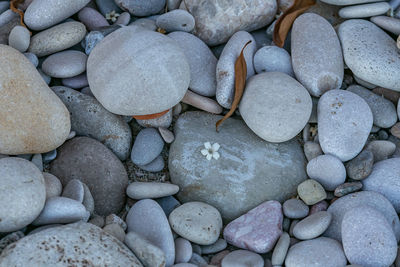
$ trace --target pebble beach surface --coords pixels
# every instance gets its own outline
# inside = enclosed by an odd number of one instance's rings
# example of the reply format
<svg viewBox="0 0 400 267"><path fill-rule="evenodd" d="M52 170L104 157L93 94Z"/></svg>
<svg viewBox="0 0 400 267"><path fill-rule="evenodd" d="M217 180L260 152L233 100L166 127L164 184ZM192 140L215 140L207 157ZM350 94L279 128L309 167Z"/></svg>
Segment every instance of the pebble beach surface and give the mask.
<svg viewBox="0 0 400 267"><path fill-rule="evenodd" d="M400 0L319 0L294 20L282 47L276 45L274 31L276 23L296 0L146 0L0 0L0 267L43 266L222 267L340 267L351 266L374 267L400 267L400 101ZM240 80L244 81L243 94L240 99ZM231 116L215 126L231 110Z"/></svg>

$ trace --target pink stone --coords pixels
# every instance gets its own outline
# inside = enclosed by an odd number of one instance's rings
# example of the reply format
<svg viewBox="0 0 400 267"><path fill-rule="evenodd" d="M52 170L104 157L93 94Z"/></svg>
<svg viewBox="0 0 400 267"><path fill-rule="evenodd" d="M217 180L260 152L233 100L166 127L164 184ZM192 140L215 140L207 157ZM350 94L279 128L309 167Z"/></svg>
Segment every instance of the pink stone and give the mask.
<svg viewBox="0 0 400 267"><path fill-rule="evenodd" d="M309 212L309 215L311 215L317 212L322 211L326 211L328 207L328 203L327 202L323 200L324 201L321 201L313 205L312 206Z"/></svg>
<svg viewBox="0 0 400 267"><path fill-rule="evenodd" d="M250 250L259 253L267 253L272 249L282 233L282 227L283 217L281 204L278 201L272 200L263 203L233 221L226 226L224 230L224 238L228 243L237 247Z"/></svg>

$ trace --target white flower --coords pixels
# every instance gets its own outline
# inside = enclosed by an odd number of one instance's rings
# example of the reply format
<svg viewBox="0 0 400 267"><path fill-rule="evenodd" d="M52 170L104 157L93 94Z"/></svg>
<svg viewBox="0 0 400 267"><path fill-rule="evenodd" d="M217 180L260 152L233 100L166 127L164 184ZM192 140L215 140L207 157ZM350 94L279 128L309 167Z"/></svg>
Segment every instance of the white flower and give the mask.
<svg viewBox="0 0 400 267"><path fill-rule="evenodd" d="M220 156L220 155L217 151L219 150L220 146L218 143L214 143L212 146L210 142L205 142L204 145L205 149L202 149L201 152L202 155L206 156L207 160L211 160L213 158L216 160L218 160Z"/></svg>
<svg viewBox="0 0 400 267"><path fill-rule="evenodd" d="M111 12L106 14L106 19L108 20L112 20L110 21L115 22L120 15L118 12L117 14L114 10L112 11Z"/></svg>

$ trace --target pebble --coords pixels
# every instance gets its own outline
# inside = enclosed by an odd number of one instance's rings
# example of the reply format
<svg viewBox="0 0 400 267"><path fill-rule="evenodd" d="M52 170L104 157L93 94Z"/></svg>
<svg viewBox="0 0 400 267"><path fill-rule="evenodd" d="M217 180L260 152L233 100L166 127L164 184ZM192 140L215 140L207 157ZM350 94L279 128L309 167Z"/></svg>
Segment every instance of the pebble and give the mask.
<svg viewBox="0 0 400 267"><path fill-rule="evenodd" d="M93 216L94 212L94 203L95 205L94 199L91 193L89 188L86 184L82 183L84 190L84 195L82 203L85 206L86 210L90 212L91 216Z"/></svg>
<svg viewBox="0 0 400 267"><path fill-rule="evenodd" d="M0 16L0 27L2 27L10 22L15 18L18 18L18 15L10 9L7 9L7 10L1 13Z"/></svg>
<svg viewBox="0 0 400 267"><path fill-rule="evenodd" d="M287 252L289 248L290 242L290 238L288 233L284 232L283 232L278 241L273 251L271 260L271 264L275 266L282 266L284 263L285 258L287 254Z"/></svg>
<svg viewBox="0 0 400 267"><path fill-rule="evenodd" d="M28 48L30 43L30 33L28 29L22 26L16 26L11 30L8 41L10 46L16 49L21 52L25 52Z"/></svg>
<svg viewBox="0 0 400 267"><path fill-rule="evenodd" d="M124 167L115 154L111 152L108 148L101 143L93 139L86 137L76 137L67 142L58 149L58 157L51 163L50 172L58 177L64 185L74 178L78 179L88 186L95 201L95 212L100 215L106 215L119 212L125 202L125 191L128 184L128 176Z"/></svg>
<svg viewBox="0 0 400 267"><path fill-rule="evenodd" d="M178 263L180 264L175 264L171 267L197 267L199 266L194 264L188 263Z"/></svg>
<svg viewBox="0 0 400 267"><path fill-rule="evenodd" d="M19 240L25 236L25 235L22 231L18 231L16 232L10 233L6 235L0 239L0 253L9 245Z"/></svg>
<svg viewBox="0 0 400 267"><path fill-rule="evenodd" d="M211 264L215 265L220 266L222 261L224 257L230 253L230 251L229 250L226 250L222 251L211 257L210 264Z"/></svg>
<svg viewBox="0 0 400 267"><path fill-rule="evenodd" d="M289 249L285 262L285 267L302 267L319 266L330 267L345 266L347 262L346 257L343 251L341 244L335 240L328 238L324 237L321 237L314 239L300 242L294 245Z"/></svg>
<svg viewBox="0 0 400 267"><path fill-rule="evenodd" d="M224 257L221 263L221 267L244 267L248 266L257 267L264 267L264 262L263 258L259 255L253 252L246 250L236 250L229 253L229 254Z"/></svg>
<svg viewBox="0 0 400 267"><path fill-rule="evenodd" d="M293 78L286 74L279 72L265 72L267 73L257 74L248 81L240 105L240 112L245 123L261 138L269 142L284 142L290 140L300 132L308 122L312 109L312 103L311 98L307 90L298 82ZM286 94L282 96L282 90L285 90Z"/></svg>
<svg viewBox="0 0 400 267"><path fill-rule="evenodd" d="M377 126L383 128L389 128L394 125L397 121L396 106L388 100L380 96L375 94L369 90L360 86L356 85L352 85L347 88L347 90L356 94L361 97L366 101L370 108L372 112L373 116L373 123Z"/></svg>
<svg viewBox="0 0 400 267"><path fill-rule="evenodd" d="M179 201L177 200L172 196L166 196L168 197L164 197L155 199L155 200L161 207L165 213L167 217L168 217L171 212L177 207L180 205Z"/></svg>
<svg viewBox="0 0 400 267"><path fill-rule="evenodd" d="M142 120L136 119L137 123L140 125L144 127L150 127L154 128L163 127L167 128L171 125L172 121L172 109L169 109L169 111L163 115L159 117L154 119Z"/></svg>
<svg viewBox="0 0 400 267"><path fill-rule="evenodd" d="M33 64L35 68L38 67L39 62L38 57L34 54L30 52L26 52L25 54L24 52L24 56L28 58L29 61Z"/></svg>
<svg viewBox="0 0 400 267"><path fill-rule="evenodd" d="M400 59L398 56L398 49L394 40L380 28L371 22L359 19L353 19L346 21L340 25L338 33L343 49L343 55L346 64L353 74L366 81L385 88L400 91L400 82L398 77L394 74L400 72ZM375 42L380 39L379 43Z"/></svg>
<svg viewBox="0 0 400 267"><path fill-rule="evenodd" d="M358 191L362 188L362 183L360 182L349 182L340 185L336 188L334 192L334 196L339 197Z"/></svg>
<svg viewBox="0 0 400 267"><path fill-rule="evenodd" d="M225 239L219 238L216 242L210 245L201 246L201 250L202 254L214 254L219 252L227 248L227 243Z"/></svg>
<svg viewBox="0 0 400 267"><path fill-rule="evenodd" d="M341 233L342 229L342 221L345 213L353 208L361 206L368 206L380 211L381 211L389 223L392 227L398 241L400 237L400 225L398 216L395 210L390 202L382 195L378 193L371 191L361 191L359 192L353 193L342 197L333 202L329 207L327 211L332 215L332 221L330 225L323 235L337 240L342 242L342 237Z"/></svg>
<svg viewBox="0 0 400 267"><path fill-rule="evenodd" d="M372 92L390 101L394 104L396 105L398 104L398 100L400 97L400 92L398 92L388 89L380 87L377 87L373 89Z"/></svg>
<svg viewBox="0 0 400 267"><path fill-rule="evenodd" d="M84 42L84 47L86 55L89 55L94 48L100 41L104 39L104 35L101 32L97 31L92 31L86 35L84 41L82 41L82 43Z"/></svg>
<svg viewBox="0 0 400 267"><path fill-rule="evenodd" d="M156 31L157 28L156 23L154 20L147 18L139 18L130 24L129 26L134 25L142 27L150 31Z"/></svg>
<svg viewBox="0 0 400 267"><path fill-rule="evenodd" d="M291 61L291 58L289 54L285 49L275 46L265 46L256 51L254 58L254 66L256 73L269 72L282 72L294 77L294 74Z"/></svg>
<svg viewBox="0 0 400 267"><path fill-rule="evenodd" d="M282 207L283 209L283 214L287 217L291 219L299 219L303 218L307 216L309 212L309 208L302 200L298 199L289 199L284 202Z"/></svg>
<svg viewBox="0 0 400 267"><path fill-rule="evenodd" d="M69 198L77 201L81 203L83 202L84 196L84 189L83 184L80 180L76 179L73 179L69 181L64 188L62 193L62 197Z"/></svg>
<svg viewBox="0 0 400 267"><path fill-rule="evenodd" d="M323 154L321 147L320 147L319 143L310 141L308 141L304 143L304 153L308 161L310 161L315 158Z"/></svg>
<svg viewBox="0 0 400 267"><path fill-rule="evenodd" d="M0 232L10 232L18 230L28 225L38 216L45 204L46 194L45 182L42 174L38 168L32 163L24 159L14 157L1 158L0 160L1 177L2 181L0 185L1 196L0 201L0 214L1 218L0 225Z"/></svg>
<svg viewBox="0 0 400 267"><path fill-rule="evenodd" d="M0 4L0 14L9 9L10 5L11 4L7 1L1 1Z"/></svg>
<svg viewBox="0 0 400 267"><path fill-rule="evenodd" d="M354 0L350 2L347 0L323 0L321 1L332 5L346 6L349 5L362 4L372 2L376 2L383 1L385 0Z"/></svg>
<svg viewBox="0 0 400 267"><path fill-rule="evenodd" d="M87 56L83 53L78 51L70 50L66 50L68 51L59 52L48 57L45 60L42 64L42 68L43 72L52 77L59 78L68 78L73 77L82 73L85 71L86 67Z"/></svg>
<svg viewBox="0 0 400 267"><path fill-rule="evenodd" d="M375 140L368 143L368 144L365 149L371 151L373 154L374 161L375 163L389 158L395 151L396 149L396 145L392 142L385 140Z"/></svg>
<svg viewBox="0 0 400 267"><path fill-rule="evenodd" d="M354 158L348 162L346 163L346 167L347 175L352 179L357 180L361 180L367 177L372 171L373 166L374 162L374 155L371 151L367 150L363 150L361 153Z"/></svg>
<svg viewBox="0 0 400 267"><path fill-rule="evenodd" d="M307 180L298 185L297 191L300 198L308 205L312 205L325 199L326 199L327 195L324 189L321 184L316 181L312 179L307 179Z"/></svg>
<svg viewBox="0 0 400 267"><path fill-rule="evenodd" d="M88 86L88 83L86 73L84 73L70 78L66 78L62 79L62 84L67 87L74 89L78 89L83 88Z"/></svg>
<svg viewBox="0 0 400 267"><path fill-rule="evenodd" d="M0 45L0 72L2 91L2 95L7 97L0 97L0 118L8 118L0 124L0 141L0 153L11 155L44 153L53 150L62 144L66 139L70 130L70 120L68 111L61 101L50 89L43 80L35 68L25 56L10 46ZM12 70L9 66L13 66Z"/></svg>
<svg viewBox="0 0 400 267"><path fill-rule="evenodd" d="M158 247L136 233L132 231L126 234L124 242L126 244L145 266L165 266L165 255L163 251Z"/></svg>
<svg viewBox="0 0 400 267"><path fill-rule="evenodd" d="M24 14L24 21L27 26L31 29L36 31L40 31L48 28L55 25L71 16L76 13L91 1L89 0L74 0L70 1L58 0L43 0L41 1L34 1L29 5Z"/></svg>
<svg viewBox="0 0 400 267"><path fill-rule="evenodd" d="M400 19L386 16L377 16L375 17L371 17L371 22L375 23L375 24L383 29L392 33L396 35L400 35Z"/></svg>
<svg viewBox="0 0 400 267"><path fill-rule="evenodd" d="M293 229L295 225L300 221L298 220L292 220L290 226L289 231L289 235L292 236L293 236Z"/></svg>
<svg viewBox="0 0 400 267"><path fill-rule="evenodd" d="M104 15L102 16L106 16L106 14L111 12L114 11L117 13L121 13L121 10L114 1L104 0L95 0L96 4L96 5L101 13Z"/></svg>
<svg viewBox="0 0 400 267"><path fill-rule="evenodd" d="M100 13L95 9L89 7L85 7L79 11L78 16L79 19L87 28L90 31L96 30L101 27L109 26L109 24L103 15Z"/></svg>
<svg viewBox="0 0 400 267"><path fill-rule="evenodd" d="M187 240L183 238L178 238L176 239L175 240L175 263L184 263L189 262L189 261L192 257L192 248L191 243Z"/></svg>
<svg viewBox="0 0 400 267"><path fill-rule="evenodd" d="M392 7L386 2L377 2L379 3L374 3L357 5L346 7L343 8L339 10L339 16L343 18L349 19L354 18L365 18L384 14Z"/></svg>
<svg viewBox="0 0 400 267"><path fill-rule="evenodd" d="M259 253L265 253L271 251L282 233L282 225L283 217L281 204L276 201L272 200L263 203L252 209L247 213L232 221L225 227L223 235L225 240L230 244L240 248L247 249Z"/></svg>
<svg viewBox="0 0 400 267"><path fill-rule="evenodd" d="M235 63L245 44L249 41L251 41L246 47L243 52L246 63L247 73L246 79L254 75L253 58L254 54L256 51L256 44L252 35L245 31L238 31L229 40L225 46L220 56L216 66L216 79L217 83L216 92L216 99L221 106L228 109L230 108L233 100L234 94L235 71L234 69Z"/></svg>
<svg viewBox="0 0 400 267"><path fill-rule="evenodd" d="M125 238L125 233L123 229L117 224L109 224L104 227L103 230L116 238L120 241L123 242Z"/></svg>
<svg viewBox="0 0 400 267"><path fill-rule="evenodd" d="M87 66L87 75L91 91L105 108L113 113L121 115L144 115L162 112L173 107L182 99L186 92L190 81L190 69L184 53L175 41L162 34L144 30L140 27L124 27L106 36L89 55ZM129 62L124 65L123 71L119 68L121 62ZM119 43L119 49L114 49L115 43ZM127 75L127 73L135 73L135 75Z"/></svg>
<svg viewBox="0 0 400 267"><path fill-rule="evenodd" d="M158 127L159 132L164 141L165 142L169 144L173 142L175 138L173 132L172 132L166 128L162 127Z"/></svg>
<svg viewBox="0 0 400 267"><path fill-rule="evenodd" d="M127 230L127 226L124 220L118 216L114 214L109 214L105 219L105 225L112 224L116 224L120 225L123 230L125 231Z"/></svg>
<svg viewBox="0 0 400 267"><path fill-rule="evenodd" d="M357 95L351 92L343 90L330 90L321 97L318 104L318 128L319 142L324 153L333 155L344 161L352 160L362 149L366 142L373 123L373 116L371 110L365 100Z"/></svg>
<svg viewBox="0 0 400 267"><path fill-rule="evenodd" d="M187 202L172 211L169 216L169 222L174 232L190 241L200 245L209 245L216 242L220 234L222 227L222 219L219 211L212 206L201 202Z"/></svg>
<svg viewBox="0 0 400 267"><path fill-rule="evenodd" d="M115 0L115 3L122 9L129 12L131 14L135 16L142 17L148 16L159 13L164 7L166 1L164 0L153 0L144 2L140 0Z"/></svg>
<svg viewBox="0 0 400 267"><path fill-rule="evenodd" d="M43 166L42 155L40 154L37 154L33 155L33 156L31 160L42 173L43 171Z"/></svg>
<svg viewBox="0 0 400 267"><path fill-rule="evenodd" d="M201 255L194 253L193 253L191 258L189 262L190 263L195 265L196 266L203 267L207 267L207 265L208 265L206 260L202 257L201 256Z"/></svg>
<svg viewBox="0 0 400 267"><path fill-rule="evenodd" d="M233 220L259 204L271 199L277 200L282 202L294 195L298 184L306 178L305 167L305 160L303 152L298 142L294 141L277 144L268 143L257 137L242 121L229 118L221 126L218 134L215 130L215 123L223 117L202 112L186 112L180 116L174 126L175 136L175 141L171 144L169 152L169 169L171 182L179 186L181 190L178 194L178 199L184 202L193 201L200 201L211 204L218 209L225 220ZM209 161L200 152L204 147L205 142L217 143L221 146L218 151L220 158ZM260 158L266 159L261 163ZM253 192L250 196L247 192Z"/></svg>
<svg viewBox="0 0 400 267"><path fill-rule="evenodd" d="M68 265L67 261L76 263L87 262L96 266L107 265L141 267L143 266L131 251L115 238L102 230L102 229L91 224L81 222L77 223L54 227L41 232L26 236L4 250L0 261L0 265L5 266L42 266L47 265L51 266L64 265ZM60 256L62 262L60 264Z"/></svg>
<svg viewBox="0 0 400 267"><path fill-rule="evenodd" d="M96 226L101 228L105 226L104 221L104 217L102 216L97 215L93 215L91 219L90 219L88 223L92 223L90 224L96 225Z"/></svg>
<svg viewBox="0 0 400 267"><path fill-rule="evenodd" d="M44 172L43 175L45 184L46 194L46 199L50 198L51 197L60 196L62 191L62 185L59 179L55 176L50 173Z"/></svg>
<svg viewBox="0 0 400 267"><path fill-rule="evenodd" d="M124 121L122 117L111 113L104 108L94 97L89 96L67 87L60 86L56 86L51 88L63 102L70 112L72 128L78 135L89 136L97 140L102 143L112 151L121 160L126 160L129 156L132 139L132 134L129 125Z"/></svg>
<svg viewBox="0 0 400 267"><path fill-rule="evenodd" d="M137 135L133 145L131 155L131 159L134 164L140 165L144 165L148 164L154 160L158 156L159 156L164 146L164 142L162 138L156 129L152 128L146 128L142 130Z"/></svg>
<svg viewBox="0 0 400 267"><path fill-rule="evenodd" d="M395 124L390 130L390 132L394 137L399 138L400 138L400 124L399 122Z"/></svg>
<svg viewBox="0 0 400 267"><path fill-rule="evenodd" d="M332 219L332 215L326 211L321 211L311 215L300 221L294 226L293 231L293 235L298 239L302 240L306 240L313 239L319 236L328 228L330 224Z"/></svg>
<svg viewBox="0 0 400 267"><path fill-rule="evenodd" d="M157 156L154 160L149 163L145 165L136 165L143 170L150 172L159 172L163 170L165 166L163 157L160 155L161 156Z"/></svg>
<svg viewBox="0 0 400 267"><path fill-rule="evenodd" d="M137 201L130 209L126 219L128 227L128 232L134 232L160 248L165 254L166 266L170 266L174 263L175 251L174 241L169 223L162 209L154 200L148 199Z"/></svg>
<svg viewBox="0 0 400 267"><path fill-rule="evenodd" d="M202 110L209 112L209 113L218 114L222 113L223 109L216 101L210 98L199 95L189 90L188 90L182 100L183 103L190 105Z"/></svg>
<svg viewBox="0 0 400 267"><path fill-rule="evenodd" d="M46 74L39 68L37 70L42 78L45 82L48 86L49 85L52 79L51 78L51 77Z"/></svg>
<svg viewBox="0 0 400 267"><path fill-rule="evenodd" d="M191 77L189 85L190 90L197 94L204 96L214 96L216 93L216 70L217 60L216 58L208 46L199 38L189 33L181 32L174 32L167 35L179 43L178 44L183 50L188 60L190 68L190 75Z"/></svg>
<svg viewBox="0 0 400 267"><path fill-rule="evenodd" d="M333 191L336 187L345 182L346 178L346 170L342 162L337 157L330 155L320 155L309 161L306 168L309 178L313 179L320 183L324 188L325 190L329 191Z"/></svg>
<svg viewBox="0 0 400 267"><path fill-rule="evenodd" d="M157 18L156 23L157 27L163 29L167 32L173 32L177 31L186 32L190 32L194 29L195 25L195 20L193 16L188 12L186 10L176 9L178 10L173 10L168 12L161 15Z"/></svg>
<svg viewBox="0 0 400 267"><path fill-rule="evenodd" d="M237 0L233 2L225 2L202 0L185 0L185 6L195 19L196 25L194 33L201 39L206 42L209 46L215 46L226 42L235 33L244 30L250 32L268 25L272 22L277 11L277 3L273 0L263 0L255 2L248 2L245 0Z"/></svg>
<svg viewBox="0 0 400 267"><path fill-rule="evenodd" d="M169 196L176 194L179 190L178 186L173 184L156 182L134 182L128 185L126 190L127 194L130 198L135 199L157 198Z"/></svg>
<svg viewBox="0 0 400 267"><path fill-rule="evenodd" d="M351 264L358 264L365 267L382 266L388 266L392 264L396 258L397 252L397 241L391 226L382 213L374 208L366 206L360 206L347 211L343 218L342 225L342 241L344 250L347 258Z"/></svg>
<svg viewBox="0 0 400 267"><path fill-rule="evenodd" d="M202 249L200 245L193 243L192 244L193 253L195 253L199 255L202 255Z"/></svg>

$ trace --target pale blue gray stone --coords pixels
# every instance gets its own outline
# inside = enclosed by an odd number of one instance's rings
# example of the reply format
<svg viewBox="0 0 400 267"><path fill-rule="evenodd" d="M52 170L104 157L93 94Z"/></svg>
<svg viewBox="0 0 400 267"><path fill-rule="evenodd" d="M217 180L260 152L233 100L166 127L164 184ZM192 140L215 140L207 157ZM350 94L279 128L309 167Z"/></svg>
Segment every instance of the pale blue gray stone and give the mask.
<svg viewBox="0 0 400 267"><path fill-rule="evenodd" d="M383 29L392 33L396 35L400 35L400 19L398 18L391 17L387 16L375 16L377 17L372 17L370 20L377 25Z"/></svg>
<svg viewBox="0 0 400 267"><path fill-rule="evenodd" d="M139 26L151 31L155 31L157 29L156 22L154 20L147 18L140 18L136 20L129 25L130 26L132 25Z"/></svg>
<svg viewBox="0 0 400 267"><path fill-rule="evenodd" d="M215 243L208 245L201 246L201 250L202 254L212 254L217 253L223 250L227 247L227 242L225 239L219 238Z"/></svg>
<svg viewBox="0 0 400 267"><path fill-rule="evenodd" d="M367 145L365 149L371 151L373 154L375 163L379 161L385 160L392 156L396 149L396 146L393 142L385 140L374 140L367 144Z"/></svg>
<svg viewBox="0 0 400 267"><path fill-rule="evenodd" d="M105 16L109 13L113 11L114 11L117 13L121 13L122 10L120 9L114 1L106 0L95 0L96 4L96 5L101 13Z"/></svg>
<svg viewBox="0 0 400 267"><path fill-rule="evenodd" d="M337 5L342 6L349 5L362 4L371 2L375 2L386 1L384 0L354 0L350 1L346 0L323 0L321 1L332 5Z"/></svg>
<svg viewBox="0 0 400 267"><path fill-rule="evenodd" d="M354 18L363 18L375 16L384 14L392 7L386 2L377 2L379 3L374 3L355 5L347 7L343 7L343 8L339 10L339 16L343 18L349 19Z"/></svg>
<svg viewBox="0 0 400 267"><path fill-rule="evenodd" d="M152 128L146 128L142 129L136 137L132 148L131 157L132 162L138 165L144 165L148 164L154 160L158 156L159 156L164 146L164 142L162 138L156 129Z"/></svg>
<svg viewBox="0 0 400 267"><path fill-rule="evenodd" d="M100 41L104 39L104 35L101 32L97 31L91 31L90 33L85 36L85 52L88 56L90 54L93 49Z"/></svg>
<svg viewBox="0 0 400 267"><path fill-rule="evenodd" d="M1 1L0 4L0 14L7 10L7 8L8 10L10 5L9 1Z"/></svg>
<svg viewBox="0 0 400 267"><path fill-rule="evenodd" d="M66 78L62 79L62 84L67 87L74 89L80 89L88 86L88 83L86 73L82 73L82 74L70 78Z"/></svg>
<svg viewBox="0 0 400 267"><path fill-rule="evenodd" d="M150 0L146 1L138 0L115 0L115 3L122 9L129 12L130 13L135 16L142 17L148 16L159 13L163 8L165 5L165 0Z"/></svg>
<svg viewBox="0 0 400 267"><path fill-rule="evenodd" d="M323 154L322 150L318 142L306 141L304 144L304 153L308 161L309 161L318 156Z"/></svg>
<svg viewBox="0 0 400 267"><path fill-rule="evenodd" d="M69 198L77 201L81 203L83 202L84 196L84 189L83 184L80 180L76 179L73 179L69 181L64 188L62 193L62 197Z"/></svg>
<svg viewBox="0 0 400 267"><path fill-rule="evenodd" d="M292 67L291 58L289 54L285 49L275 46L264 46L257 51L254 56L254 68L257 73L266 72L282 72L294 77L293 69Z"/></svg>
<svg viewBox="0 0 400 267"><path fill-rule="evenodd" d="M192 256L189 262L190 264L194 264L195 266L206 267L208 265L206 260L200 255L196 253L192 253ZM189 265L188 267L190 267Z"/></svg>
<svg viewBox="0 0 400 267"><path fill-rule="evenodd" d="M0 27L2 27L4 26L13 20L13 19L18 18L18 14L14 12L10 9L7 9L7 10L1 13L0 16Z"/></svg>
<svg viewBox="0 0 400 267"><path fill-rule="evenodd" d="M289 199L284 202L282 206L283 210L283 214L287 217L291 219L299 219L303 218L307 216L309 212L309 208L302 200L298 199Z"/></svg>
<svg viewBox="0 0 400 267"><path fill-rule="evenodd" d="M178 9L177 10L173 10L163 14L158 17L156 21L156 25L160 28L164 29L167 32L173 32L177 31L190 32L194 29L195 25L195 21L193 16L188 12L184 10Z"/></svg>
<svg viewBox="0 0 400 267"><path fill-rule="evenodd" d="M129 12L124 12L120 14L120 15L115 22L115 24L120 25L126 25L124 26L128 25L131 19L131 16Z"/></svg>
<svg viewBox="0 0 400 267"><path fill-rule="evenodd" d="M168 183L154 182L133 182L127 187L126 191L128 196L133 199L148 199L159 198L174 195L179 191L179 187L176 185Z"/></svg>
<svg viewBox="0 0 400 267"><path fill-rule="evenodd" d="M31 162L35 164L35 165L39 170L43 172L43 161L42 154L37 154L33 155L33 156L31 160Z"/></svg>
<svg viewBox="0 0 400 267"><path fill-rule="evenodd" d="M247 250L234 250L224 257L221 263L221 267L238 267L245 266L260 267L264 267L264 261L262 257L258 254Z"/></svg>
<svg viewBox="0 0 400 267"><path fill-rule="evenodd" d="M37 67L39 63L38 57L33 53L29 52L28 52L24 53L24 54L35 67Z"/></svg>
<svg viewBox="0 0 400 267"><path fill-rule="evenodd" d="M290 237L288 233L284 232L283 232L275 246L272 255L271 260L271 264L275 266L279 266L283 265L290 243Z"/></svg>
<svg viewBox="0 0 400 267"><path fill-rule="evenodd" d="M53 54L45 59L45 60L42 64L42 68L43 72L52 77L59 78L68 78L76 76L84 72L86 68L87 55L81 52L73 50L67 50Z"/></svg>
<svg viewBox="0 0 400 267"><path fill-rule="evenodd" d="M62 191L62 185L59 179L55 176L50 173L46 172L44 172L43 175L45 184L46 192L46 199L53 197L60 196Z"/></svg>
<svg viewBox="0 0 400 267"><path fill-rule="evenodd" d="M86 27L89 31L95 30L101 27L109 26L109 24L104 16L95 9L93 8L88 7L84 7L84 8L80 10L78 14L78 18Z"/></svg>
<svg viewBox="0 0 400 267"><path fill-rule="evenodd" d="M10 46L16 49L21 52L25 52L28 48L30 43L30 33L28 29L22 26L15 26L11 31L8 39L9 43Z"/></svg>
<svg viewBox="0 0 400 267"><path fill-rule="evenodd" d="M184 263L189 262L190 258L191 259L193 251L192 250L192 246L190 242L186 239L182 238L178 237L180 238L175 239L175 263Z"/></svg>
<svg viewBox="0 0 400 267"><path fill-rule="evenodd" d="M270 36L267 35L265 29L264 30L263 28L258 30L250 32L250 33L253 37L255 39L257 50L258 50L265 46L270 46L272 41L270 37Z"/></svg>
<svg viewBox="0 0 400 267"><path fill-rule="evenodd" d="M143 170L150 172L159 172L163 170L165 166L164 160L162 156L160 155L154 159L154 160L149 163L145 165L139 165L137 166Z"/></svg>
<svg viewBox="0 0 400 267"><path fill-rule="evenodd" d="M307 240L315 238L321 235L329 226L332 220L332 216L329 212L325 211L319 211L307 217L300 221L294 226L293 231L293 235L298 239L303 240Z"/></svg>

